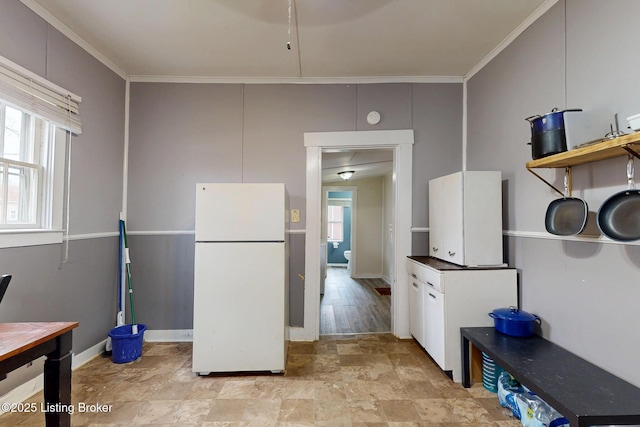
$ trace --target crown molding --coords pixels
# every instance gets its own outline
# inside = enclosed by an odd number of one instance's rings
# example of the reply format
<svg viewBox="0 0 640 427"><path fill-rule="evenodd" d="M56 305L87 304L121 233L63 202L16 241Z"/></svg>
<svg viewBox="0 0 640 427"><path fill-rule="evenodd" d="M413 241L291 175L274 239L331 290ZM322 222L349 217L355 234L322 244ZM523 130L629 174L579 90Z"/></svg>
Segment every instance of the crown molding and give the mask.
<svg viewBox="0 0 640 427"><path fill-rule="evenodd" d="M196 76L164 76L142 75L131 75L129 77L131 82L155 83L211 83L234 84L350 84L385 83L463 83L463 76L377 76L365 77L361 76L345 77L252 77L248 76L242 77L236 77L232 76L224 77Z"/></svg>
<svg viewBox="0 0 640 427"><path fill-rule="evenodd" d="M512 43L515 39L560 0L547 0L539 6L530 16L518 26L499 44L493 49L475 66L464 76L463 80L466 82L487 65L492 60Z"/></svg>
<svg viewBox="0 0 640 427"><path fill-rule="evenodd" d="M160 83L212 83L235 84L356 84L379 83L462 83L467 81L482 69L493 59L508 46L534 22L560 0L547 0L542 4L524 21L464 76L374 76L364 77L360 76L344 77L243 77L231 76L227 77L199 76L129 75L121 68L58 19L35 0L20 0L23 4L122 78L126 80L128 76L131 82Z"/></svg>
<svg viewBox="0 0 640 427"><path fill-rule="evenodd" d="M21 2L44 20L94 57L122 78L126 80L128 74L89 43L72 30L42 6L35 0L20 0Z"/></svg>

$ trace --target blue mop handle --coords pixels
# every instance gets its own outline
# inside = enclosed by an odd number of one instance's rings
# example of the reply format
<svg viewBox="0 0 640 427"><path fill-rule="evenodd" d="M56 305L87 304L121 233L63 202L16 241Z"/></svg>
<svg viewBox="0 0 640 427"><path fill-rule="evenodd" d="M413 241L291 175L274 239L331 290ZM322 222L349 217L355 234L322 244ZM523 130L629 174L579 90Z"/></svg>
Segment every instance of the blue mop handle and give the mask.
<svg viewBox="0 0 640 427"><path fill-rule="evenodd" d="M122 313L122 287L123 265L123 220L119 220L119 266L118 289L118 311Z"/></svg>

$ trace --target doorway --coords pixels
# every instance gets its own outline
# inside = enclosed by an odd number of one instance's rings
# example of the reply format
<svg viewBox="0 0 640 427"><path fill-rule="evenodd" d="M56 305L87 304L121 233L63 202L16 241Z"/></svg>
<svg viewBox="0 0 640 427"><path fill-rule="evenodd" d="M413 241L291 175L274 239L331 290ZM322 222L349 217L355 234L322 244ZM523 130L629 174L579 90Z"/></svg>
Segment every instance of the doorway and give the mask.
<svg viewBox="0 0 640 427"><path fill-rule="evenodd" d="M393 244L395 251L393 262L395 292L391 296L391 332L399 338L410 338L408 311L408 288L402 285L408 283L408 276L406 270L406 257L411 255L412 158L413 130L397 130L338 132L313 132L304 134L305 145L307 154L306 211L304 328L291 328L291 340L314 341L319 339L320 278L321 240L321 220L320 211L322 199L322 149L341 148L361 149L382 148L393 149L393 204L396 214L393 220Z"/></svg>
<svg viewBox="0 0 640 427"><path fill-rule="evenodd" d="M339 156L349 160L341 166L352 170L356 179L339 182L325 176L338 176L334 172L324 173L333 167L323 153L323 182L321 214L323 247L326 247L326 263L320 274L320 335L391 332L391 282L383 280L383 262L384 244L388 240L383 238L384 204L385 182L390 181L383 176L369 175L361 166L364 162L370 167L377 162L380 172L390 176L392 170L393 152L389 150L361 150L344 152ZM358 187L363 189L362 203L364 208L362 215L358 215L359 198ZM358 264L358 235L362 244L363 262Z"/></svg>
<svg viewBox="0 0 640 427"><path fill-rule="evenodd" d="M393 253L390 224L393 216L392 194L393 150L375 148L354 150L322 150L322 206L321 210L322 238L326 245L326 269L321 271L319 335L391 332L390 304L393 279L389 253ZM342 177L341 172L349 171L348 179Z"/></svg>

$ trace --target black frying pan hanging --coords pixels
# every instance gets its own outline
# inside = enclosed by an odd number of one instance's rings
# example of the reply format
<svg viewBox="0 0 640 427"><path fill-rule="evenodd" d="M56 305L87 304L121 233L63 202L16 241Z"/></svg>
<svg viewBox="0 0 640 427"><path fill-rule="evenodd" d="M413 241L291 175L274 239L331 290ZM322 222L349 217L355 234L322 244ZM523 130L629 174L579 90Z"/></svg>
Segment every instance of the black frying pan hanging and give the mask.
<svg viewBox="0 0 640 427"><path fill-rule="evenodd" d="M617 193L609 197L600 207L597 214L597 223L598 227L602 233L613 240L622 241L632 241L640 239L640 190L634 188L634 179L633 156L629 155L627 166L628 189Z"/></svg>
<svg viewBox="0 0 640 427"><path fill-rule="evenodd" d="M568 171L565 171L564 184L564 197L559 199L553 200L548 206L545 217L545 228L549 233L561 236L575 235L581 233L584 229L586 225L588 216L588 207L586 202L580 198L570 197L568 186Z"/></svg>

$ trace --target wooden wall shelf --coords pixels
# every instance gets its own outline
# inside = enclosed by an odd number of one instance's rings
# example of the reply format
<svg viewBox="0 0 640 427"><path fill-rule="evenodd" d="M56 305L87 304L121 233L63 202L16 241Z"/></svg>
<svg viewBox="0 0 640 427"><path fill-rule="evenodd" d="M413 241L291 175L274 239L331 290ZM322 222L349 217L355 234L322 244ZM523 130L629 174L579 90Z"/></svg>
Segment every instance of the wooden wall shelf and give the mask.
<svg viewBox="0 0 640 427"><path fill-rule="evenodd" d="M568 194L570 197L572 188L571 177L571 167L593 162L628 155L632 155L640 159L639 151L640 147L640 132L635 132L634 134L626 135L613 139L609 139L596 143L539 159L530 161L526 163L526 169L563 197L565 194L531 169L538 168L565 168L568 179Z"/></svg>
<svg viewBox="0 0 640 427"><path fill-rule="evenodd" d="M536 168L552 168L569 167L631 154L640 157L637 153L640 148L640 131L633 134L627 135L578 148L539 159L530 161L526 163L527 169Z"/></svg>

